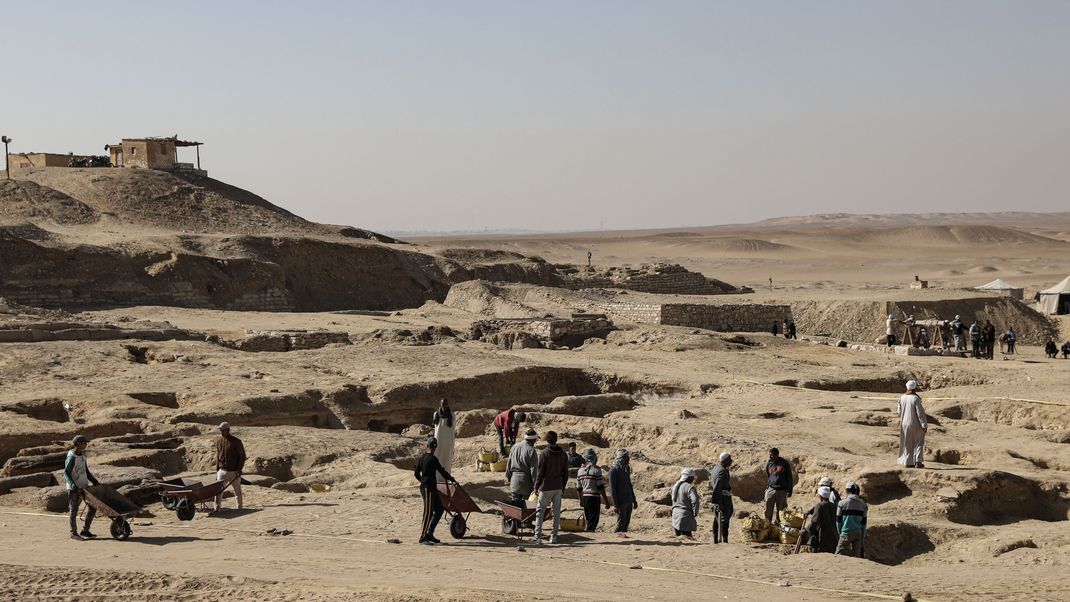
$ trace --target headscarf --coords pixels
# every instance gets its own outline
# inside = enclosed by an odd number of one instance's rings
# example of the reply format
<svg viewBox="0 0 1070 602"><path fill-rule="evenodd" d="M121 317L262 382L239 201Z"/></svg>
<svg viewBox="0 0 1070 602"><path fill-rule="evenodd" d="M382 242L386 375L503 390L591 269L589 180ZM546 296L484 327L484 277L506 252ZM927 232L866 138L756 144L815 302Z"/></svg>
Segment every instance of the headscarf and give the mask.
<svg viewBox="0 0 1070 602"><path fill-rule="evenodd" d="M679 481L684 481L689 478L695 477L696 473L694 469L690 468L683 468L681 471Z"/></svg>
<svg viewBox="0 0 1070 602"><path fill-rule="evenodd" d="M616 451L613 467L612 468L617 470L621 470L628 474L632 473L629 461L630 456L628 450L624 448L621 448Z"/></svg>
<svg viewBox="0 0 1070 602"><path fill-rule="evenodd" d="M826 487L831 487L833 483L831 477L827 476L823 476L819 481L819 486Z"/></svg>
<svg viewBox="0 0 1070 602"><path fill-rule="evenodd" d="M730 453L726 452L722 452L719 457L719 462L723 462L731 457Z"/></svg>
<svg viewBox="0 0 1070 602"><path fill-rule="evenodd" d="M441 406L435 411L434 416L435 423L437 424L439 420L445 418L447 422L448 427L453 428L453 415L452 408L448 406L448 400L444 399L442 401L447 401L447 407L444 414Z"/></svg>
<svg viewBox="0 0 1070 602"><path fill-rule="evenodd" d="M529 428L525 434L525 440L534 442L538 440L538 436L535 430Z"/></svg>
<svg viewBox="0 0 1070 602"><path fill-rule="evenodd" d="M826 500L830 498L832 491L830 487L826 486L822 486L818 488L817 493L819 497Z"/></svg>
<svg viewBox="0 0 1070 602"><path fill-rule="evenodd" d="M593 448L588 448L583 451L582 455L589 465L596 466L597 464L597 454Z"/></svg>
<svg viewBox="0 0 1070 602"><path fill-rule="evenodd" d="M906 389L909 391L916 391L918 387L918 384L916 380L909 380L906 384Z"/></svg>

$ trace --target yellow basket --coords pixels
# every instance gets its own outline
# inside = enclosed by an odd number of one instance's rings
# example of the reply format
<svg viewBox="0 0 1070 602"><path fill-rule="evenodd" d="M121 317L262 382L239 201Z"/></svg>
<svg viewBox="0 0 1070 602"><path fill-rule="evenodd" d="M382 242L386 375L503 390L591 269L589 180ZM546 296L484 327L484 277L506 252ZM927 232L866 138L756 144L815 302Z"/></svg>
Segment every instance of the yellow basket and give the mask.
<svg viewBox="0 0 1070 602"><path fill-rule="evenodd" d="M491 463L490 468L492 472L506 472L508 462L505 458L496 462Z"/></svg>
<svg viewBox="0 0 1070 602"><path fill-rule="evenodd" d="M584 531L586 527L586 522L585 517L581 517L575 518L560 518L560 529L567 532L577 532Z"/></svg>
<svg viewBox="0 0 1070 602"><path fill-rule="evenodd" d="M309 486L310 490L317 493L322 493L327 492L331 490L331 486L327 484L316 483Z"/></svg>
<svg viewBox="0 0 1070 602"><path fill-rule="evenodd" d="M781 523L792 528L798 529L802 527L805 519L803 515L797 511L791 510L787 510L780 513Z"/></svg>
<svg viewBox="0 0 1070 602"><path fill-rule="evenodd" d="M499 456L497 452L485 450L481 450L477 459L481 462L490 464L495 462L499 460Z"/></svg>

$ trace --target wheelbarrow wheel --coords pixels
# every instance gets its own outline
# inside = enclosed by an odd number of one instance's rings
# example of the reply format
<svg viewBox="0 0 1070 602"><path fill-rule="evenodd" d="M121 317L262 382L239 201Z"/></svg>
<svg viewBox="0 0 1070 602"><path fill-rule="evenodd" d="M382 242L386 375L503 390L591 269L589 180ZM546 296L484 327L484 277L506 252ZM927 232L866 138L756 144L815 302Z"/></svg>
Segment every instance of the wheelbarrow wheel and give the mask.
<svg viewBox="0 0 1070 602"><path fill-rule="evenodd" d="M183 499L178 501L175 507L176 514L179 520L184 521L189 521L193 519L196 513L196 508L188 499Z"/></svg>
<svg viewBox="0 0 1070 602"><path fill-rule="evenodd" d="M515 519L507 517L503 517L502 522L502 532L507 535L516 535L519 530L519 524Z"/></svg>
<svg viewBox="0 0 1070 602"><path fill-rule="evenodd" d="M452 537L456 539L462 539L467 531L467 526L464 517L459 514L453 516L450 522L449 530Z"/></svg>
<svg viewBox="0 0 1070 602"><path fill-rule="evenodd" d="M132 530L128 522L122 518L117 518L112 521L110 528L110 532L113 538L119 541L123 541L129 538L132 534Z"/></svg>
<svg viewBox="0 0 1070 602"><path fill-rule="evenodd" d="M165 509L173 511L176 508L177 500L174 496L162 496L162 503Z"/></svg>

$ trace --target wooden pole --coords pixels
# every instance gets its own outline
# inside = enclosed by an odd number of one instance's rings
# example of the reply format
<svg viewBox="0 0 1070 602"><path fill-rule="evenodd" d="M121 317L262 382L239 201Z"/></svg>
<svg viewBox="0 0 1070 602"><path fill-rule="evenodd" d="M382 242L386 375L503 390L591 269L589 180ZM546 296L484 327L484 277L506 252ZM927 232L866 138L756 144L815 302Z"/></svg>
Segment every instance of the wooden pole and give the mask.
<svg viewBox="0 0 1070 602"><path fill-rule="evenodd" d="M196 157L197 169L200 170L201 168L200 164L199 151L199 144L195 146L196 153Z"/></svg>

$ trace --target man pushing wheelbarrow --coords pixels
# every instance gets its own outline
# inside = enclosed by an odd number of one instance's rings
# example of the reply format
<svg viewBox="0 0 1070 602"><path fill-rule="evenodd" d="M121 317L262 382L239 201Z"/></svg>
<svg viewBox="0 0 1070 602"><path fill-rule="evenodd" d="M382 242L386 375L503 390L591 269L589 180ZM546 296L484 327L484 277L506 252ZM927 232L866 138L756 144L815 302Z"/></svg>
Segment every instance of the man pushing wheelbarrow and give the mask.
<svg viewBox="0 0 1070 602"><path fill-rule="evenodd" d="M418 461L413 474L420 483L420 489L423 500L422 530L419 544L430 545L441 543L434 535L434 531L444 512L445 508L439 494L437 483L437 475L441 474L447 483L457 484L456 480L444 469L434 454L438 444L436 437L429 437L427 441L427 450Z"/></svg>

